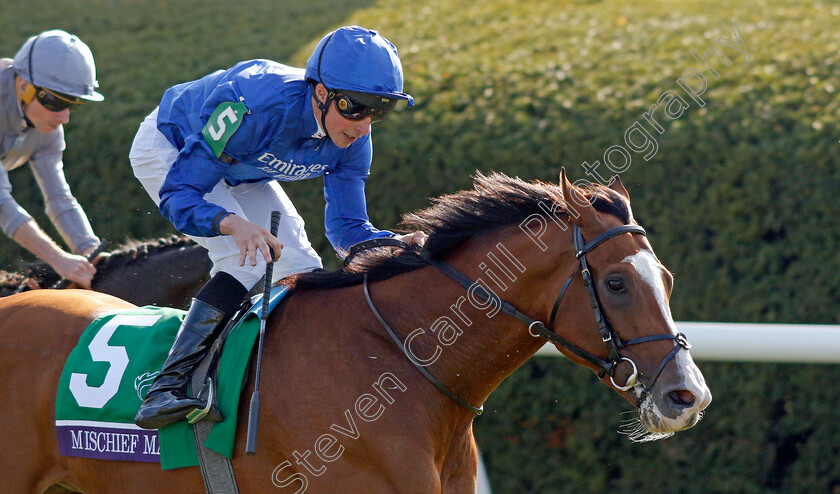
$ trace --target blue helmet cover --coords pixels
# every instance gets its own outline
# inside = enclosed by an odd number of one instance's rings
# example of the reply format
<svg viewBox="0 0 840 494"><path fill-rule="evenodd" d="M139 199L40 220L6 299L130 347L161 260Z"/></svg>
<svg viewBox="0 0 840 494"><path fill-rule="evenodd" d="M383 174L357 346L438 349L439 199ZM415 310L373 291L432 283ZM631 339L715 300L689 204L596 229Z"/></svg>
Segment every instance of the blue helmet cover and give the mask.
<svg viewBox="0 0 840 494"><path fill-rule="evenodd" d="M326 35L319 43L307 62L305 77L323 83L327 88L335 90L347 90L406 100L409 106L414 105L413 97L403 92L403 71L396 47L376 31L356 26L346 26Z"/></svg>

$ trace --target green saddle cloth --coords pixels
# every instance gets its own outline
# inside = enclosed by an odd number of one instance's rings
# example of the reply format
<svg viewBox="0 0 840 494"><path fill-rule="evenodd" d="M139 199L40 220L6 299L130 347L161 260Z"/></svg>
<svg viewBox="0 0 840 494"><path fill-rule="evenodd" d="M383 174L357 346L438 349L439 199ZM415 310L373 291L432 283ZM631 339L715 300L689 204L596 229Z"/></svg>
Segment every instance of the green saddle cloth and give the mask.
<svg viewBox="0 0 840 494"><path fill-rule="evenodd" d="M143 307L115 312L98 318L87 328L67 360L59 382L56 405L56 425L62 455L116 460L160 462L163 470L198 465L192 426L182 421L157 431L147 431L136 426L132 420L154 377L163 365L185 314L182 310L154 307ZM250 354L259 332L259 319L253 310L229 333L219 363L218 403L225 420L215 424L204 445L228 458L232 457L239 399Z"/></svg>

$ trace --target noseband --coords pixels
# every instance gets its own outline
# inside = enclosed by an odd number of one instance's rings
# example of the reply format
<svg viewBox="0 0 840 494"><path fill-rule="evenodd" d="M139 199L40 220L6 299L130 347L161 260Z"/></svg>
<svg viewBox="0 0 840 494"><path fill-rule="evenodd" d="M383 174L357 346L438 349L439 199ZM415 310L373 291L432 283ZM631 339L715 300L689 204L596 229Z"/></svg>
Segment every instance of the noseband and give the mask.
<svg viewBox="0 0 840 494"><path fill-rule="evenodd" d="M598 376L602 381L608 375L613 386L618 390L627 391L637 386L642 387L642 393L650 393L664 368L681 349L691 349L683 333L651 335L623 341L612 326L601 307L587 260L586 255L608 239L626 233L647 234L640 225L625 225L611 228L586 244L579 226L574 225L573 235L579 268L565 282L556 299L547 327L540 321L534 320L522 313L511 304L501 299L444 261L432 258L424 252L419 252L404 244L387 244L401 247L417 254L427 262L466 288L476 287L474 293L486 301L494 301L504 313L527 324L529 332L533 337L541 337L568 350L575 355L591 363L599 369ZM589 352L560 336L553 330L555 318L565 293L572 281L579 272L587 291L601 338L609 351L605 360ZM675 340L675 346L663 359L655 370L647 386L641 382L638 368L634 361L622 355L620 350L627 346L661 340ZM441 391L461 406L474 413L481 414L484 407L474 407L453 393L422 366L409 356L410 362ZM401 350L408 355L403 343L378 312L369 295L367 275L365 275L363 286L365 295L372 312ZM615 382L614 377L618 364L625 361L632 365L632 372L623 386ZM380 242L373 246L387 245Z"/></svg>

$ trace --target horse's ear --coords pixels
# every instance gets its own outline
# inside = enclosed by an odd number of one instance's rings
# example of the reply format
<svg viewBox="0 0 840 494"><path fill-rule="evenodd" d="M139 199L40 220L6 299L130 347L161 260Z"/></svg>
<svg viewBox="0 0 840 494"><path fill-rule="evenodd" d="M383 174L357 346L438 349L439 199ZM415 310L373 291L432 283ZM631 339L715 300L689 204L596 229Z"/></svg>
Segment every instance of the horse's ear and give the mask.
<svg viewBox="0 0 840 494"><path fill-rule="evenodd" d="M613 176L608 184L608 188L613 190L629 201L630 199L629 194L625 187L624 187L619 175L617 174Z"/></svg>
<svg viewBox="0 0 840 494"><path fill-rule="evenodd" d="M580 188L573 185L567 177L565 167L562 166L560 176L560 186L562 187L563 197L571 222L583 229L584 224L589 224L596 220L597 213L589 201L583 194Z"/></svg>

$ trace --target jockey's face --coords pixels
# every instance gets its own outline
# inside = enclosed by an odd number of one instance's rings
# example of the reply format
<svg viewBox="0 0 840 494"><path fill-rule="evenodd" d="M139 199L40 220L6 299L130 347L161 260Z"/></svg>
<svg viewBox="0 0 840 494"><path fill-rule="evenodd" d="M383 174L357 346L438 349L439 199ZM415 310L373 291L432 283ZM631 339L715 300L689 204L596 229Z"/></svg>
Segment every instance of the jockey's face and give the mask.
<svg viewBox="0 0 840 494"><path fill-rule="evenodd" d="M70 109L66 108L60 111L52 111L48 110L39 102L38 98L34 97L28 104L21 106L25 115L32 123L37 131L48 134L56 130L60 125L69 123L70 115ZM17 89L21 95L30 84L18 77Z"/></svg>
<svg viewBox="0 0 840 494"><path fill-rule="evenodd" d="M329 135L333 143L340 148L347 148L360 137L369 134L371 125L371 117L369 116L360 120L352 120L342 117L335 106L336 102L332 101L326 115L325 121L326 131ZM324 85L319 83L316 89L316 97L322 102L326 101L328 92ZM314 112L317 120L321 123L321 112L317 105L313 105Z"/></svg>

